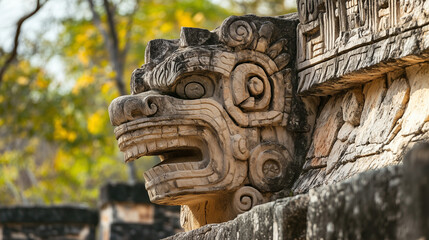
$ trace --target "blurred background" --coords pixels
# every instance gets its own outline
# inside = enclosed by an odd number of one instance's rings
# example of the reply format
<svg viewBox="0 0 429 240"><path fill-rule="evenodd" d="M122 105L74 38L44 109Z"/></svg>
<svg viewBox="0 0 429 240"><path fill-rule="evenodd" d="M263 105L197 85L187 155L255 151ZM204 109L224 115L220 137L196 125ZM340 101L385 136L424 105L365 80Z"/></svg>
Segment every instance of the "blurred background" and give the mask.
<svg viewBox="0 0 429 240"><path fill-rule="evenodd" d="M145 46L149 40L159 38L179 38L180 27L198 27L212 30L230 15L252 14L275 16L296 11L295 0L47 0L0 0L0 205L17 205L81 203L95 207L100 186L109 181L121 181L136 182L143 181L143 171L159 161L155 158L140 159L129 165L123 164L123 155L119 151L108 115L107 108L111 100L120 95L129 94L129 81L132 71L144 63Z"/></svg>

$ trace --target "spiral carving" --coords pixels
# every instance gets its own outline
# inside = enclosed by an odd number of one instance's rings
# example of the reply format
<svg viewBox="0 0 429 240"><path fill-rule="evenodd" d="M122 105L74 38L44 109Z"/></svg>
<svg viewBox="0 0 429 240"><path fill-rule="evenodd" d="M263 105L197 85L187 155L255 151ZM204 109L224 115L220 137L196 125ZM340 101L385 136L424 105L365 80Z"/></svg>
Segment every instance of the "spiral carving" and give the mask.
<svg viewBox="0 0 429 240"><path fill-rule="evenodd" d="M242 160L246 160L249 158L250 154L249 149L248 149L246 140L241 135L237 134L233 136L232 137L232 146L233 154L236 159Z"/></svg>
<svg viewBox="0 0 429 240"><path fill-rule="evenodd" d="M262 192L277 191L282 189L286 186L291 183L293 175L291 164L292 163L292 159L286 148L282 145L271 143L263 143L252 149L249 164L249 178L253 186Z"/></svg>
<svg viewBox="0 0 429 240"><path fill-rule="evenodd" d="M271 97L271 86L267 76L262 68L255 64L248 63L238 64L231 74L231 86L234 102L234 104L240 108L245 111L254 111L266 109L269 105Z"/></svg>
<svg viewBox="0 0 429 240"><path fill-rule="evenodd" d="M232 206L234 211L238 214L245 212L257 205L263 203L263 197L261 193L256 189L252 187L248 186L243 186L234 193Z"/></svg>
<svg viewBox="0 0 429 240"><path fill-rule="evenodd" d="M222 34L222 41L226 44L231 47L239 47L239 46L244 48L249 46L253 42L256 37L256 25L252 22L248 22L239 18L233 16L224 21L221 28Z"/></svg>
<svg viewBox="0 0 429 240"><path fill-rule="evenodd" d="M153 102L151 98L138 99L130 98L125 101L123 106L124 116L130 121L134 120L139 117L148 117L154 115L158 110L158 106Z"/></svg>

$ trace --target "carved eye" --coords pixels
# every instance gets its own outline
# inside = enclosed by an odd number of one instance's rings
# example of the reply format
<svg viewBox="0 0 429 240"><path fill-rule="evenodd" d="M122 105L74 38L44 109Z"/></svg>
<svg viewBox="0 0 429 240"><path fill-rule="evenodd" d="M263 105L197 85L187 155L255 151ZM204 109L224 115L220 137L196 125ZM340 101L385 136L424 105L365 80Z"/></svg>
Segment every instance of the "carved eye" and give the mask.
<svg viewBox="0 0 429 240"><path fill-rule="evenodd" d="M187 84L184 89L185 96L190 99L194 99L201 98L203 95L204 97L205 91L204 86L197 82L191 82Z"/></svg>
<svg viewBox="0 0 429 240"><path fill-rule="evenodd" d="M199 75L191 75L193 76L188 76L180 80L177 86L176 87L176 92L181 98L188 99L195 99L212 96L214 88L213 83L211 79L205 76Z"/></svg>

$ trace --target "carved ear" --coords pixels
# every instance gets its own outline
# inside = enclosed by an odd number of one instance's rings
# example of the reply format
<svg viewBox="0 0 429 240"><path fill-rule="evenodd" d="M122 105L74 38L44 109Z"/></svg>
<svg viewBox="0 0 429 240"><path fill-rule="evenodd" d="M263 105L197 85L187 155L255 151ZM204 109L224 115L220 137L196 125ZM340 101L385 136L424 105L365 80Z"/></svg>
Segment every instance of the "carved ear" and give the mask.
<svg viewBox="0 0 429 240"><path fill-rule="evenodd" d="M145 53L145 63L153 63L157 64L161 62L167 57L173 53L178 47L180 42L176 39L174 40L156 39L148 42Z"/></svg>
<svg viewBox="0 0 429 240"><path fill-rule="evenodd" d="M180 47L194 46L198 46L211 44L215 44L217 41L217 35L205 29L195 28L186 27L182 27L181 29L180 38Z"/></svg>

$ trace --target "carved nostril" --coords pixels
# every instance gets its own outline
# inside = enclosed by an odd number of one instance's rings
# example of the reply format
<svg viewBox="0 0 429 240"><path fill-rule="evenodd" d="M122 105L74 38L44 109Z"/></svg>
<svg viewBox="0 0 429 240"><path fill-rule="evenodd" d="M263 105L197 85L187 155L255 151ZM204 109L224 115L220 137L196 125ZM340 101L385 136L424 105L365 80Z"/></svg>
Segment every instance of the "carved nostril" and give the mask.
<svg viewBox="0 0 429 240"><path fill-rule="evenodd" d="M139 99L134 98L130 98L124 102L123 110L125 117L128 121L131 121L139 117L143 117L144 115L142 111L141 105L143 105L142 101Z"/></svg>
<svg viewBox="0 0 429 240"><path fill-rule="evenodd" d="M118 98L113 101L109 107L109 113L112 125L117 126L124 123L135 120L140 118L153 116L158 110L158 106L155 99L149 96L144 97L137 95L133 95L129 96L123 96Z"/></svg>

